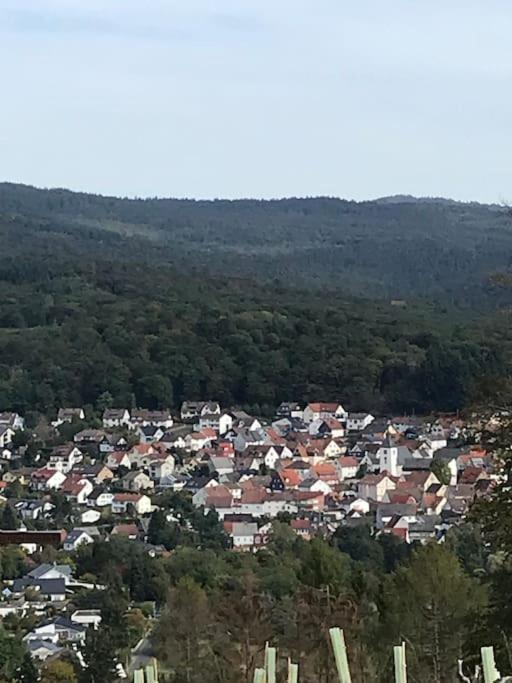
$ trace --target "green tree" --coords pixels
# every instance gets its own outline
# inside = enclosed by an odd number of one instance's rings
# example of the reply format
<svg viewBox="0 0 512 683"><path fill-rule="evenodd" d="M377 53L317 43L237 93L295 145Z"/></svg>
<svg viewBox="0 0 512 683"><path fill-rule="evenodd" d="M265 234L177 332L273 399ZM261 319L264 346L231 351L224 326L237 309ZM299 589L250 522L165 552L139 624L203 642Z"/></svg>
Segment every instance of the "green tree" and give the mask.
<svg viewBox="0 0 512 683"><path fill-rule="evenodd" d="M155 645L158 658L163 664L174 672L174 680L189 683L201 683L205 678L205 671L209 668L208 659L211 653L209 642L213 635L212 628L213 621L208 599L204 590L190 578L184 576L171 590L163 613L155 631Z"/></svg>
<svg viewBox="0 0 512 683"><path fill-rule="evenodd" d="M101 624L98 629L88 629L86 635L86 640L82 652L85 666L83 676L83 683L103 683L116 680L116 657L117 645L116 638L114 638L110 627Z"/></svg>
<svg viewBox="0 0 512 683"><path fill-rule="evenodd" d="M17 675L17 680L21 683L38 683L39 679L39 673L30 654L26 652ZM59 679L53 679L57 681Z"/></svg>
<svg viewBox="0 0 512 683"><path fill-rule="evenodd" d="M77 683L78 681L74 666L69 662L62 660L57 660L50 662L43 667L42 672L41 683Z"/></svg>
<svg viewBox="0 0 512 683"><path fill-rule="evenodd" d="M388 583L381 606L383 621L382 638L388 648L404 639L408 646L408 656L411 675L416 681L423 683L443 683L456 679L457 659L471 651L470 642L478 614L484 610L486 603L485 590L478 582L465 574L456 557L441 545L431 543L414 552L408 565L398 568Z"/></svg>
<svg viewBox="0 0 512 683"><path fill-rule="evenodd" d="M0 527L4 530L10 530L17 529L19 525L19 520L15 509L11 502L8 501L4 506L0 522Z"/></svg>
<svg viewBox="0 0 512 683"><path fill-rule="evenodd" d="M434 458L431 464L430 469L437 478L441 484L445 485L449 485L451 480L451 473L448 464L439 458Z"/></svg>

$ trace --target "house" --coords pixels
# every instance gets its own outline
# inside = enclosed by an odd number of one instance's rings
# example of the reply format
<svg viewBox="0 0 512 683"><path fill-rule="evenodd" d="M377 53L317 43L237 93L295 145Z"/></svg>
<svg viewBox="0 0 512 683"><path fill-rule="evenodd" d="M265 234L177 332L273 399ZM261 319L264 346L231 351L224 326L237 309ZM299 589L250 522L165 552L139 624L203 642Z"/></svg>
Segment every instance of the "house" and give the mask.
<svg viewBox="0 0 512 683"><path fill-rule="evenodd" d="M102 619L101 615L101 611L97 609L92 609L88 610L77 610L72 613L69 619L74 623L87 627L91 626L95 629L97 629Z"/></svg>
<svg viewBox="0 0 512 683"><path fill-rule="evenodd" d="M38 499L36 500L20 500L15 503L15 508L19 516L24 520L29 520L33 521L39 519L43 519L54 507L54 505L47 501Z"/></svg>
<svg viewBox="0 0 512 683"><path fill-rule="evenodd" d="M42 468L32 472L31 477L31 484L34 489L40 491L53 489L55 490L60 488L66 479L66 475L58 470L53 470L46 468Z"/></svg>
<svg viewBox="0 0 512 683"><path fill-rule="evenodd" d="M262 445L266 443L267 439L267 435L263 429L259 429L252 431L246 428L241 428L233 430L233 441L234 447L237 452L244 452L248 447L253 446Z"/></svg>
<svg viewBox="0 0 512 683"><path fill-rule="evenodd" d="M61 616L57 616L43 622L37 626L23 638L24 642L28 643L32 640L42 640L49 641L55 644L62 642L81 643L85 642L86 631L85 627Z"/></svg>
<svg viewBox="0 0 512 683"><path fill-rule="evenodd" d="M208 462L208 466L209 470L212 474L215 473L220 476L221 476L233 473L234 469L234 463L233 458L225 457L221 457L211 456Z"/></svg>
<svg viewBox="0 0 512 683"><path fill-rule="evenodd" d="M187 445L185 438L188 432L181 428L173 430L166 431L160 439L159 442L163 444L168 448L179 449L185 449Z"/></svg>
<svg viewBox="0 0 512 683"><path fill-rule="evenodd" d="M132 471L125 475L121 480L121 485L124 490L136 492L153 488L155 484L148 475L141 471Z"/></svg>
<svg viewBox="0 0 512 683"><path fill-rule="evenodd" d="M106 465L110 470L114 471L121 467L129 469L131 468L131 461L126 451L114 451L109 453L106 460Z"/></svg>
<svg viewBox="0 0 512 683"><path fill-rule="evenodd" d="M84 524L94 524L99 521L101 517L101 512L95 509L89 509L84 511L80 515L80 521Z"/></svg>
<svg viewBox="0 0 512 683"><path fill-rule="evenodd" d="M113 471L101 462L97 462L90 465L86 465L79 468L74 468L74 472L90 480L93 484L97 485L107 483L113 479L114 475Z"/></svg>
<svg viewBox="0 0 512 683"><path fill-rule="evenodd" d="M130 523L126 524L119 524L114 526L111 533L111 536L121 536L129 539L130 540L136 540L139 536L139 529L135 523Z"/></svg>
<svg viewBox="0 0 512 683"><path fill-rule="evenodd" d="M14 429L9 426L5 425L0 425L0 450L8 447L11 443L15 433Z"/></svg>
<svg viewBox="0 0 512 683"><path fill-rule="evenodd" d="M79 448L74 443L70 443L55 447L52 451L47 465L48 469L58 470L66 474L76 465L83 460L83 455Z"/></svg>
<svg viewBox="0 0 512 683"><path fill-rule="evenodd" d="M36 660L43 662L49 658L57 658L65 649L47 640L39 639L33 639L26 642L26 647L31 657Z"/></svg>
<svg viewBox="0 0 512 683"><path fill-rule="evenodd" d="M261 537L258 531L258 524L255 522L242 522L226 523L225 521L225 527L227 523L231 526L231 530L229 534L233 545L233 549L241 551L253 550L257 546L261 545Z"/></svg>
<svg viewBox="0 0 512 683"><path fill-rule="evenodd" d="M290 526L295 533L300 537L306 540L310 540L313 536L313 527L312 523L310 519L292 519L290 522Z"/></svg>
<svg viewBox="0 0 512 683"><path fill-rule="evenodd" d="M87 505L93 507L104 507L112 504L113 494L102 486L96 486L91 492L88 496L87 501Z"/></svg>
<svg viewBox="0 0 512 683"><path fill-rule="evenodd" d="M21 431L25 429L25 423L24 418L17 413L13 412L0 412L0 427L9 427L15 431Z"/></svg>
<svg viewBox="0 0 512 683"><path fill-rule="evenodd" d="M352 456L340 456L336 461L336 468L339 480L342 481L346 479L352 479L356 477L358 470L359 472L360 463L358 459Z"/></svg>
<svg viewBox="0 0 512 683"><path fill-rule="evenodd" d="M85 411L81 408L61 408L58 412L57 419L51 423L53 427L57 428L62 424L66 423L70 423L75 420L85 420Z"/></svg>
<svg viewBox="0 0 512 683"><path fill-rule="evenodd" d="M180 417L183 422L193 421L200 417L201 411L205 405L205 401L186 401L181 405L180 412Z"/></svg>
<svg viewBox="0 0 512 683"><path fill-rule="evenodd" d="M309 403L304 410L303 419L308 425L316 420L332 418L342 421L346 421L347 414L342 405L338 403L333 403L318 402L314 403Z"/></svg>
<svg viewBox="0 0 512 683"><path fill-rule="evenodd" d="M71 567L68 565L62 565L47 563L43 563L34 568L25 575L25 578L37 580L48 579L63 579L66 585L70 584L73 580Z"/></svg>
<svg viewBox="0 0 512 683"><path fill-rule="evenodd" d="M204 402L200 409L200 414L199 412L200 417L207 415L221 414L221 407L219 403L215 401L208 401Z"/></svg>
<svg viewBox="0 0 512 683"><path fill-rule="evenodd" d="M28 589L36 592L38 600L52 602L63 602L66 598L66 584L63 578L45 579L33 579L26 577L20 579L16 579L13 583L12 591L14 595L22 595Z"/></svg>
<svg viewBox="0 0 512 683"><path fill-rule="evenodd" d="M417 512L418 509L416 504L390 503L385 503L383 502L378 505L376 513L376 528L381 529L387 525L394 517L399 517L410 524L416 520Z"/></svg>
<svg viewBox="0 0 512 683"><path fill-rule="evenodd" d="M113 514L126 514L130 505L138 515L143 515L152 512L153 507L150 498L144 494L136 493L117 493L113 495L111 509Z"/></svg>
<svg viewBox="0 0 512 683"><path fill-rule="evenodd" d="M328 495L332 493L332 489L330 485L326 482L321 479L312 477L303 480L299 485L298 490L308 492L321 493L325 495Z"/></svg>
<svg viewBox="0 0 512 683"><path fill-rule="evenodd" d="M128 445L127 439L125 438L123 434L107 434L103 440L99 444L99 450L100 454L106 454L110 453L114 451L123 451L127 449Z"/></svg>
<svg viewBox="0 0 512 683"><path fill-rule="evenodd" d="M84 429L75 434L73 441L77 444L83 446L91 445L98 446L107 436L106 432L102 430L96 429Z"/></svg>
<svg viewBox="0 0 512 683"><path fill-rule="evenodd" d="M199 430L201 431L208 428L213 430L220 435L224 435L232 428L233 422L233 418L231 414L227 412L221 413L213 412L215 413L204 413L202 412L199 419Z"/></svg>
<svg viewBox="0 0 512 683"><path fill-rule="evenodd" d="M396 488L397 478L393 477L386 472L378 474L368 474L358 481L357 486L357 492L358 496L366 500L382 501L388 490Z"/></svg>
<svg viewBox="0 0 512 683"><path fill-rule="evenodd" d="M206 427L199 431L195 431L189 434L185 437L185 441L187 449L193 452L196 452L212 444L212 442L216 440L217 436L217 432L212 427Z"/></svg>
<svg viewBox="0 0 512 683"><path fill-rule="evenodd" d="M67 551L74 551L82 545L86 545L94 542L94 539L87 532L82 529L74 529L69 532L64 542L63 548Z"/></svg>
<svg viewBox="0 0 512 683"><path fill-rule="evenodd" d="M161 440L165 432L162 428L158 426L149 425L147 426L139 426L137 429L139 437L142 443L147 444L156 442Z"/></svg>
<svg viewBox="0 0 512 683"><path fill-rule="evenodd" d="M276 416L278 419L283 418L297 418L302 420L303 416L303 411L299 403L295 402L282 402L277 409Z"/></svg>
<svg viewBox="0 0 512 683"><path fill-rule="evenodd" d="M309 425L308 431L312 436L338 438L344 438L345 430L340 421L334 418L320 418L312 421Z"/></svg>
<svg viewBox="0 0 512 683"><path fill-rule="evenodd" d="M150 410L142 409L132 411L131 416L131 423L134 428L155 427L160 428L164 431L173 427L173 419L169 409L161 410Z"/></svg>
<svg viewBox="0 0 512 683"><path fill-rule="evenodd" d="M169 481L173 474L175 467L175 459L170 453L153 460L149 463L149 475L152 480L159 485L165 485L165 483Z"/></svg>
<svg viewBox="0 0 512 683"><path fill-rule="evenodd" d="M85 504L88 496L93 491L93 485L90 480L78 474L69 474L61 485L60 489L66 499L80 505Z"/></svg>
<svg viewBox="0 0 512 683"><path fill-rule="evenodd" d="M349 413L347 417L346 425L347 431L362 431L371 424L375 420L374 416L369 413Z"/></svg>
<svg viewBox="0 0 512 683"><path fill-rule="evenodd" d="M103 427L107 429L127 427L128 428L132 427L131 423L130 412L126 409L107 408L103 414Z"/></svg>

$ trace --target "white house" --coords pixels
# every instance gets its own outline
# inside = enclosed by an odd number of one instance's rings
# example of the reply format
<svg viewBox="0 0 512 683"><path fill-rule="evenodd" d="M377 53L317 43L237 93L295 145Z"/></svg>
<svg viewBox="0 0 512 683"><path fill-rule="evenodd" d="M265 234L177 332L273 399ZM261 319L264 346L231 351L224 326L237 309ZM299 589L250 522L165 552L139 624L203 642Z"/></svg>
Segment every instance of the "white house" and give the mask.
<svg viewBox="0 0 512 683"><path fill-rule="evenodd" d="M342 456L337 459L336 464L336 471L340 481L347 479L352 479L356 477L358 471L360 466L360 462L355 457L349 456Z"/></svg>
<svg viewBox="0 0 512 683"><path fill-rule="evenodd" d="M65 445L54 447L47 464L47 468L53 470L58 470L66 474L72 470L74 466L80 463L83 459L83 455L80 449L73 444L65 444Z"/></svg>
<svg viewBox="0 0 512 683"><path fill-rule="evenodd" d="M219 435L223 435L231 429L233 424L233 416L229 413L226 412L222 413L202 413L199 419L199 431L209 428L215 430Z"/></svg>
<svg viewBox="0 0 512 683"><path fill-rule="evenodd" d="M80 519L83 524L94 524L100 520L101 516L100 510L92 509L88 509L81 513Z"/></svg>
<svg viewBox="0 0 512 683"><path fill-rule="evenodd" d="M47 468L43 468L34 471L31 475L31 484L35 490L42 490L59 489L66 479L66 475L58 470L51 470Z"/></svg>
<svg viewBox="0 0 512 683"><path fill-rule="evenodd" d="M93 543L94 539L85 531L81 529L74 529L67 535L63 545L64 551L74 551L82 545L85 545Z"/></svg>
<svg viewBox="0 0 512 683"><path fill-rule="evenodd" d="M64 423L70 423L74 420L85 420L85 411L81 408L61 408L58 412L57 419L51 423L53 427L57 427Z"/></svg>
<svg viewBox="0 0 512 683"><path fill-rule="evenodd" d="M24 418L17 413L13 412L0 412L0 427L7 426L16 431L22 431L25 427Z"/></svg>
<svg viewBox="0 0 512 683"><path fill-rule="evenodd" d="M77 610L71 614L70 618L72 622L87 627L91 626L95 629L97 629L102 619L100 610L90 609L92 610Z"/></svg>
<svg viewBox="0 0 512 683"><path fill-rule="evenodd" d="M316 420L323 419L334 418L341 421L346 421L347 413L341 404L337 403L315 402L313 403L309 403L304 410L303 419L308 424Z"/></svg>
<svg viewBox="0 0 512 683"><path fill-rule="evenodd" d="M113 514L126 514L129 505L132 505L138 515L143 515L152 512L153 508L150 498L144 494L132 493L116 493L113 497L111 509Z"/></svg>
<svg viewBox="0 0 512 683"><path fill-rule="evenodd" d="M374 416L369 413L349 413L347 419L346 426L348 431L362 431L371 424L375 420Z"/></svg>
<svg viewBox="0 0 512 683"><path fill-rule="evenodd" d="M119 409L109 408L104 411L103 416L103 427L112 429L113 428L132 427L130 413L127 409Z"/></svg>
<svg viewBox="0 0 512 683"><path fill-rule="evenodd" d="M4 449L10 444L15 433L14 428L13 430L10 426L0 425L0 449Z"/></svg>

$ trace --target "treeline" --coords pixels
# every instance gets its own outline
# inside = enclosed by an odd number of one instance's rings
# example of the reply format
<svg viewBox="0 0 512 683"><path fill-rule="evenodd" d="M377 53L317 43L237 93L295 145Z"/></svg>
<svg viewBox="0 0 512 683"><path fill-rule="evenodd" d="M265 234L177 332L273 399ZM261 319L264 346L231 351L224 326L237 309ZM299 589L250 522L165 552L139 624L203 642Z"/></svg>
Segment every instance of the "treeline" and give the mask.
<svg viewBox="0 0 512 683"><path fill-rule="evenodd" d="M176 407L185 399L215 398L225 405L240 404L259 414L269 414L281 400L343 400L351 410L402 411L456 410L465 406L484 378L507 374L506 346L472 327L457 327L452 320L428 308L405 310L327 292L308 292L188 273L152 262L144 252L138 261L135 253L122 245L114 258L109 258L107 246L91 240L51 240L51 253L34 237L21 258L0 258L0 409L53 414L58 407L82 405L95 409L108 396L116 406ZM137 250L137 241L128 248Z"/></svg>
<svg viewBox="0 0 512 683"><path fill-rule="evenodd" d="M246 276L308 287L343 289L357 295L394 298L429 297L450 305L482 307L511 304L511 295L492 285L492 273L509 271L512 242L512 224L507 212L495 206L406 198L383 201L357 202L326 198L286 199L275 201L201 201L162 199L133 200L74 193L63 190L40 190L20 185L0 184L0 213L10 220L31 222L39 226L43 233L59 232L64 240L96 231L106 245L116 238L130 236L154 251L159 260L216 273Z"/></svg>

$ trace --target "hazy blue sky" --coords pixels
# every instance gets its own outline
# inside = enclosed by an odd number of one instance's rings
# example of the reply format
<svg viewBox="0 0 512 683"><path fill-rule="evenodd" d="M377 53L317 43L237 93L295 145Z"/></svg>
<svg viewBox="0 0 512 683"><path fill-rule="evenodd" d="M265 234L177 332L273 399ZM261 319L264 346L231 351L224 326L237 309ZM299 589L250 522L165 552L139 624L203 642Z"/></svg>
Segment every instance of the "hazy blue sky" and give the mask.
<svg viewBox="0 0 512 683"><path fill-rule="evenodd" d="M0 179L115 194L208 197L333 195L358 199L401 193L496 201L512 199L512 2L508 0L61 0L0 0Z"/></svg>

